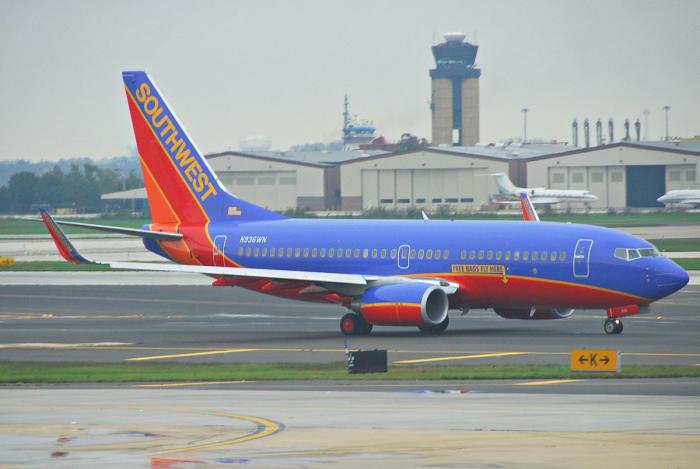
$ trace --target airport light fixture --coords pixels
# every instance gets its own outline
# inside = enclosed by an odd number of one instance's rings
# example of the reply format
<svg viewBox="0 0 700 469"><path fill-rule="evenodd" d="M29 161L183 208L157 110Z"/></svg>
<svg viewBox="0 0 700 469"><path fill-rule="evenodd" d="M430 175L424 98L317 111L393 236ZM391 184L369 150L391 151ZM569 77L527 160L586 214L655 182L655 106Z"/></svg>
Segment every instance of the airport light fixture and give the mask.
<svg viewBox="0 0 700 469"><path fill-rule="evenodd" d="M665 140L668 141L669 139L669 112L671 108L669 105L666 105L662 108L665 112Z"/></svg>
<svg viewBox="0 0 700 469"><path fill-rule="evenodd" d="M527 143L527 114L529 111L529 109L525 107L525 108L520 109L523 114L523 143Z"/></svg>

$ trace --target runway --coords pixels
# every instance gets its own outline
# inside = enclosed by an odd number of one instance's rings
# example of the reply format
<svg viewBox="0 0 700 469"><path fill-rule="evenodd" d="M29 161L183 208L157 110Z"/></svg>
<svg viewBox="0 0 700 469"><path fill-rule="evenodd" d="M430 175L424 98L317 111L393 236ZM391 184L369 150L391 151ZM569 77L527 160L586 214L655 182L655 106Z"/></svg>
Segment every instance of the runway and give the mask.
<svg viewBox="0 0 700 469"><path fill-rule="evenodd" d="M0 360L27 361L114 362L130 361L153 362L337 362L345 359L345 349L388 349L390 362L395 365L411 364L553 363L566 365L571 348L613 348L622 351L623 364L700 364L700 286L692 285L653 306L651 314L625 318L625 329L621 336L607 336L602 331L603 311L577 311L570 319L550 321L522 321L501 319L491 311L475 310L464 316L452 313L450 329L442 335L420 333L416 328L376 327L371 336L344 339L338 329L338 322L345 309L336 306L312 304L274 298L238 288L157 284L153 285L26 285L0 286Z"/></svg>
<svg viewBox="0 0 700 469"><path fill-rule="evenodd" d="M3 419L0 425L0 465L31 467L125 467L178 468L246 466L257 467L495 467L694 467L700 454L700 398L629 396L619 399L602 396L523 394L514 398L513 394L315 391L148 389L0 389Z"/></svg>

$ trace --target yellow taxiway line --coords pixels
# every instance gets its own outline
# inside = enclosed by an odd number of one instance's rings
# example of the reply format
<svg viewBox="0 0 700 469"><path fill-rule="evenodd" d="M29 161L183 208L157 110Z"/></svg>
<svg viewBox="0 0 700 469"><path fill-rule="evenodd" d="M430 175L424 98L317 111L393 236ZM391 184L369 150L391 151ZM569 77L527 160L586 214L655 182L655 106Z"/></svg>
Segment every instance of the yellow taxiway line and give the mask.
<svg viewBox="0 0 700 469"><path fill-rule="evenodd" d="M470 359L489 358L510 356L525 355L529 354L529 352L499 352L497 353L489 353L469 355L440 357L417 359L404 360L393 362L395 364L411 364L446 361Z"/></svg>
<svg viewBox="0 0 700 469"><path fill-rule="evenodd" d="M278 432L283 428L280 424L274 422L263 418L230 413L217 413L213 415L248 421L256 425L255 431L243 436L227 440L167 450L156 453L157 454L170 454L175 453L190 452L208 449L213 449L228 446L266 437Z"/></svg>
<svg viewBox="0 0 700 469"><path fill-rule="evenodd" d="M133 387L140 388L161 388L184 387L189 386L212 385L239 384L246 383L252 383L252 381L239 380L237 381L208 381L171 383L167 383L145 384L136 385Z"/></svg>
<svg viewBox="0 0 700 469"><path fill-rule="evenodd" d="M561 379L559 380L552 380L536 381L516 383L513 385L520 386L531 386L552 385L564 384L583 381L585 380L580 379Z"/></svg>
<svg viewBox="0 0 700 469"><path fill-rule="evenodd" d="M177 358L190 357L204 356L237 353L254 352L260 349L226 349L224 350L219 350L200 352L186 353L166 355L152 356L141 357L137 357L125 359L125 361L142 361Z"/></svg>

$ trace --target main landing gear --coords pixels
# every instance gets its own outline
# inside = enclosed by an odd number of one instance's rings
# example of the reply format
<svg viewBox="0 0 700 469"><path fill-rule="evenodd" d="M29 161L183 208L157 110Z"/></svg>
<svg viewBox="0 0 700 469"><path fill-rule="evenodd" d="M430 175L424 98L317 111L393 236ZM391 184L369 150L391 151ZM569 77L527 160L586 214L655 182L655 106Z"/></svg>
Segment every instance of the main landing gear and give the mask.
<svg viewBox="0 0 700 469"><path fill-rule="evenodd" d="M449 316L446 316L444 320L440 323L435 325L418 325L418 329L423 332L435 332L439 333L443 332L448 328L449 324Z"/></svg>
<svg viewBox="0 0 700 469"><path fill-rule="evenodd" d="M606 334L614 334L619 335L623 330L623 324L621 320L617 318L608 318L604 323L604 330Z"/></svg>
<svg viewBox="0 0 700 469"><path fill-rule="evenodd" d="M373 325L367 322L361 315L353 313L347 313L340 319L340 329L343 335L350 336L369 335L373 329Z"/></svg>

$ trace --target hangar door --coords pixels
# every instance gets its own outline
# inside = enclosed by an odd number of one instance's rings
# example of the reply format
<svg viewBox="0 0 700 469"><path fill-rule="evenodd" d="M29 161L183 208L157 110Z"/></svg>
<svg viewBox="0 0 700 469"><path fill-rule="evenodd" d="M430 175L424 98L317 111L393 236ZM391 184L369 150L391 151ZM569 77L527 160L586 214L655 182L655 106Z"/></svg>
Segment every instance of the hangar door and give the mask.
<svg viewBox="0 0 700 469"><path fill-rule="evenodd" d="M665 166L661 165L647 165L643 166L630 166L626 167L626 181L627 207L653 207L662 206L655 200L665 194Z"/></svg>

